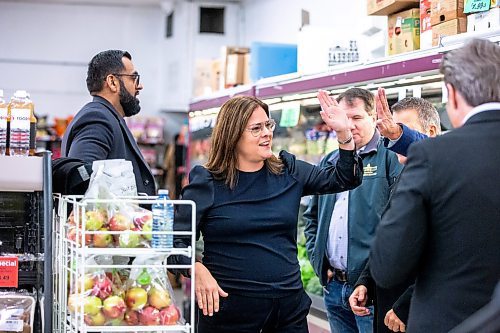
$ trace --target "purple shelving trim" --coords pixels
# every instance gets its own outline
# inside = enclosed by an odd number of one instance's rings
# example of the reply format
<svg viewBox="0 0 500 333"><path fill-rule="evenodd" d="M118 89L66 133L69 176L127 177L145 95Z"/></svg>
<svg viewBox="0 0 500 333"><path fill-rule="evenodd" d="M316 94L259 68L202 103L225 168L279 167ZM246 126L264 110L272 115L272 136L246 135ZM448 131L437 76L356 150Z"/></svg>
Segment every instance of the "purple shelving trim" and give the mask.
<svg viewBox="0 0 500 333"><path fill-rule="evenodd" d="M189 110L192 111L203 110L216 107L219 107L225 102L231 98L238 95L255 96L255 88L253 85L250 89L242 91L235 92L234 94L222 96L205 100L198 101L193 103L189 105Z"/></svg>
<svg viewBox="0 0 500 333"><path fill-rule="evenodd" d="M268 98L276 96L282 96L287 94L303 92L325 88L331 88L348 84L363 82L385 78L395 77L408 74L416 74L438 69L443 55L441 53L420 58L401 61L393 63L380 65L368 68L349 71L342 73L331 74L326 76L292 82L288 83L278 84L274 86L255 89L256 96L260 98Z"/></svg>

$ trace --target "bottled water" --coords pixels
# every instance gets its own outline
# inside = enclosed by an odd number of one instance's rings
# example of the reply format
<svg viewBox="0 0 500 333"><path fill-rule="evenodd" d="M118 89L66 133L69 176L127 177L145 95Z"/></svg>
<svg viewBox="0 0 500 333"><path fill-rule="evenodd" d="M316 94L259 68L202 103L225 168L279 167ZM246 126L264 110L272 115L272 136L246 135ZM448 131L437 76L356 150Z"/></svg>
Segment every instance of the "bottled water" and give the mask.
<svg viewBox="0 0 500 333"><path fill-rule="evenodd" d="M7 146L7 135L8 113L7 103L5 101L3 97L3 90L0 89L0 155L5 155Z"/></svg>
<svg viewBox="0 0 500 333"><path fill-rule="evenodd" d="M156 234L153 232L162 231L173 231L174 208L172 204L168 203L164 203L159 201L153 205L152 209L153 217L153 224L152 229L153 233L152 240L152 248L160 248L164 249L169 248L173 248L173 235L161 234ZM169 200L168 190L159 190L158 194L159 194L158 200Z"/></svg>

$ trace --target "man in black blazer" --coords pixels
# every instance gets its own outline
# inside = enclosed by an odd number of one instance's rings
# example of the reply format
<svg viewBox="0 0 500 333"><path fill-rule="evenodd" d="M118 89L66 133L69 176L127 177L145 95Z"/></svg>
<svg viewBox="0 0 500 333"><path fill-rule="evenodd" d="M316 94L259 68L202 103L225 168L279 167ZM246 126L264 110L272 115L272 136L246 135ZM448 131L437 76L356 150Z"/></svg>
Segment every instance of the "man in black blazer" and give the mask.
<svg viewBox="0 0 500 333"><path fill-rule="evenodd" d="M87 79L87 87L94 100L85 105L77 114L68 127L63 138L62 147L62 156L76 158L88 164L96 160L117 159L124 159L132 162L138 192L152 195L156 193L154 178L138 147L136 142L125 122L124 117L131 117L140 111L139 99L136 97L143 88L140 82L140 74L135 70L129 52L117 50L108 50L100 53L93 57L88 66Z"/></svg>
<svg viewBox="0 0 500 333"><path fill-rule="evenodd" d="M500 276L500 181L498 175L500 168L500 46L486 40L474 39L461 48L451 51L444 56L441 67L448 93L447 111L452 125L459 128L432 140L424 140L411 146L408 153L408 161L397 188L379 225L370 255L370 267L372 276L378 285L384 288L391 288L414 276L416 280L406 332L447 332L489 302Z"/></svg>

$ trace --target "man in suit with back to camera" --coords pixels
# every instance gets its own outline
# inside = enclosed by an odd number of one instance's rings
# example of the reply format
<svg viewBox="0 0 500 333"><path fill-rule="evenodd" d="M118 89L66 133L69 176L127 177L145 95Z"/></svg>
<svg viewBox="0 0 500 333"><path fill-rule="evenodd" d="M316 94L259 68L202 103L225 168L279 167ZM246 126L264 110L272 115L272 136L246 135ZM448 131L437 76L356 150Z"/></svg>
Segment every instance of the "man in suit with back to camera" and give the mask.
<svg viewBox="0 0 500 333"><path fill-rule="evenodd" d="M81 190L84 183L88 186L88 177L83 169L79 168L80 172L75 172L75 167L83 161L86 167L86 171L91 172L91 165L93 161L111 159L125 159L132 163L138 193L144 193L154 196L156 192L154 179L149 167L143 157L135 140L125 122L124 117L130 117L140 112L139 100L137 96L143 87L140 81L140 76L134 67L131 56L128 52L119 50L108 50L95 55L89 63L87 75L87 87L93 98L92 102L87 103L77 114L68 127L63 138L62 147L62 157L75 158L67 160L61 159L61 165L60 170L63 175L71 172L79 175L78 186L71 184L64 186L72 189L77 188ZM65 178L59 177L55 171L55 178Z"/></svg>
<svg viewBox="0 0 500 333"><path fill-rule="evenodd" d="M313 196L307 210L304 214L306 243L309 259L325 290L324 300L330 325L332 332L345 333L373 333L373 316L356 317L349 307L348 299L360 274L365 267L376 227L389 197L391 187L402 168L395 154L384 147L383 140L376 128L376 112L373 92L359 88L351 88L339 95L337 99L339 106L346 110L356 148L363 161L364 171L362 184L354 190L333 194ZM335 163L338 157L338 151L332 151L319 164L323 166Z"/></svg>
<svg viewBox="0 0 500 333"><path fill-rule="evenodd" d="M497 175L500 168L500 88L500 46L486 40L474 39L462 47L444 55L441 67L448 93L447 112L451 122L456 129L442 136L412 144L409 149L407 165L379 225L370 254L370 270L375 283L382 288L392 288L411 278L416 279L409 315L407 329L409 333L447 332L489 302L500 276L500 179Z"/></svg>

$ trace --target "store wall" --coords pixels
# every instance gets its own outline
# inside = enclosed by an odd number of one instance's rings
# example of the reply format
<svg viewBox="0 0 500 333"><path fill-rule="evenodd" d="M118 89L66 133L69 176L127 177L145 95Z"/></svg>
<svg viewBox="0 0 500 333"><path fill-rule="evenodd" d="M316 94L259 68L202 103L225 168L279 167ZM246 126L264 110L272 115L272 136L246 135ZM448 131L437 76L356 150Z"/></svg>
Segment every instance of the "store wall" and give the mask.
<svg viewBox="0 0 500 333"><path fill-rule="evenodd" d="M297 0L244 0L242 10L245 16L243 30L243 43L248 45L253 41L297 44L299 31L302 23L302 9L309 12L309 24L314 27L329 28L333 31L332 39L345 37L347 33L350 38L359 38L369 58L384 56L384 48L377 50L380 45L385 45L386 17L366 16L366 1L323 0L319 1ZM368 36L364 33L372 27L381 31L377 34ZM370 53L375 50L374 54Z"/></svg>
<svg viewBox="0 0 500 333"><path fill-rule="evenodd" d="M46 4L0 2L0 30L2 34L0 53L0 87L8 98L18 89L28 90L35 103L37 113L55 116L65 116L74 114L90 99L85 82L87 65L92 56L100 51L108 49L127 49L132 55L134 63L141 75L141 81L145 87L140 96L142 109L145 114L155 114L159 107L158 97L162 89L157 85L161 74L157 69L161 58L159 43L162 30L162 15L159 7L97 6L62 4Z"/></svg>
<svg viewBox="0 0 500 333"><path fill-rule="evenodd" d="M225 45L240 45L240 5L237 3L210 1L177 1L167 8L164 8L164 16L168 15L172 10L174 14L173 36L169 38L162 37L161 47L162 59L160 64L162 76L161 85L164 89L161 93L160 99L161 109L167 110L187 110L189 102L193 94L194 67L197 59L205 59L212 60L220 57L221 47ZM200 7L225 7L224 25L225 29L225 34L199 33L199 20Z"/></svg>

